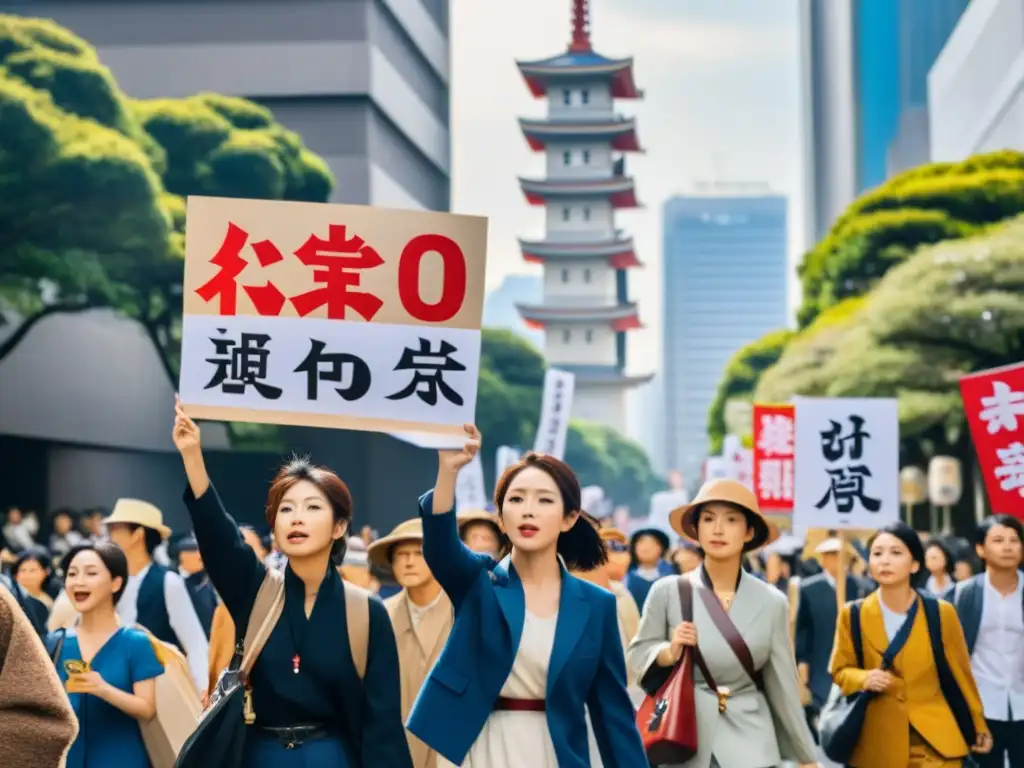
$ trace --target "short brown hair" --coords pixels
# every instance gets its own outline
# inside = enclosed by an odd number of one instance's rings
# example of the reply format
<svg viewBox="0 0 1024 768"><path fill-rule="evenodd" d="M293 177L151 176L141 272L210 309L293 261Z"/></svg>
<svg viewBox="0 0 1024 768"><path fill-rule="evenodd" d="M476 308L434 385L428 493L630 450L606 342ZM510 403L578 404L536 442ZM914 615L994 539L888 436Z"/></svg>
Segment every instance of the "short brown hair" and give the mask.
<svg viewBox="0 0 1024 768"><path fill-rule="evenodd" d="M584 518L581 507L581 488L577 476L567 464L556 458L547 454L528 452L518 461L507 468L496 483L494 501L498 514L502 514L503 503L516 476L526 468L533 467L544 472L553 479L561 497L565 517L577 512ZM607 562L607 553L597 528L586 519L581 522L578 517L577 523L568 531L559 536L557 550L570 570L585 571L592 570Z"/></svg>
<svg viewBox="0 0 1024 768"><path fill-rule="evenodd" d="M281 468L272 482L268 492L265 514L267 521L273 531L280 504L284 496L290 488L300 481L305 480L316 486L326 497L332 509L332 515L335 523L343 522L347 524L345 534L333 544L331 554L332 560L339 564L344 557L346 546L346 541L353 517L353 500L348 486L331 470L313 465L308 458L300 458L296 457Z"/></svg>

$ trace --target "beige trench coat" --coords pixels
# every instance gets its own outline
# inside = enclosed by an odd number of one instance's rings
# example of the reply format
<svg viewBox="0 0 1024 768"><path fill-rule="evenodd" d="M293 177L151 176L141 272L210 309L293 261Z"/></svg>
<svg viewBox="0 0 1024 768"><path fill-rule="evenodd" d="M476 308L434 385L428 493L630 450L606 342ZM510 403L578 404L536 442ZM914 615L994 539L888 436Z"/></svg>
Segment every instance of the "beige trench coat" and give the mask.
<svg viewBox="0 0 1024 768"><path fill-rule="evenodd" d="M423 615L417 627L413 626L407 595L404 590L384 601L392 621L397 644L401 675L402 717L406 720L419 691L445 644L453 624L453 609L449 598L442 592L436 603ZM406 730L414 768L436 768L437 754Z"/></svg>

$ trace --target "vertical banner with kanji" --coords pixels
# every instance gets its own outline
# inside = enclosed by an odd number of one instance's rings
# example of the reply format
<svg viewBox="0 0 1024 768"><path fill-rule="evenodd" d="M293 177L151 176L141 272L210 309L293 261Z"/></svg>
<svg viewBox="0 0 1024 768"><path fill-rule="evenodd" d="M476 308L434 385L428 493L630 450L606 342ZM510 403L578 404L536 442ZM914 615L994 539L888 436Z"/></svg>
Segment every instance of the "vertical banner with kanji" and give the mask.
<svg viewBox="0 0 1024 768"><path fill-rule="evenodd" d="M866 398L814 398L794 397L795 439L795 480L793 530L804 531L814 528L837 529L874 529L900 520L899 473L899 435L898 408L896 399Z"/></svg>
<svg viewBox="0 0 1024 768"><path fill-rule="evenodd" d="M760 508L775 514L792 513L794 500L794 477L795 433L794 406L786 404L782 405L755 404L753 412L753 466L754 488Z"/></svg>
<svg viewBox="0 0 1024 768"><path fill-rule="evenodd" d="M485 218L426 212L376 209L368 207L190 196L187 206L180 395L188 413L196 418L395 432L430 432L460 435L464 424L475 420L487 225Z"/></svg>
<svg viewBox="0 0 1024 768"><path fill-rule="evenodd" d="M534 446L534 451L551 455L560 459L564 458L567 434L574 393L575 376L567 371L550 368L546 372L540 420Z"/></svg>
<svg viewBox="0 0 1024 768"><path fill-rule="evenodd" d="M495 476L496 480L501 477L507 468L520 460L522 454L518 449L505 445L497 447L495 459L495 465L496 471Z"/></svg>
<svg viewBox="0 0 1024 768"><path fill-rule="evenodd" d="M455 496L457 513L486 510L489 502L486 491L482 461L478 452L471 461L459 471L456 481Z"/></svg>
<svg viewBox="0 0 1024 768"><path fill-rule="evenodd" d="M965 376L960 381L961 393L977 456L993 512L1013 515L1024 520L1024 362Z"/></svg>

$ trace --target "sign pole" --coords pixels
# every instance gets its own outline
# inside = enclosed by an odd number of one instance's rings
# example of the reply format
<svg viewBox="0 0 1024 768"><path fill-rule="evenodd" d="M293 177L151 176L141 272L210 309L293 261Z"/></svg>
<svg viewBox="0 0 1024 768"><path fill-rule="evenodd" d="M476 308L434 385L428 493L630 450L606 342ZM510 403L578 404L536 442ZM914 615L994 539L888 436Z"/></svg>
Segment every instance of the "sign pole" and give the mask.
<svg viewBox="0 0 1024 768"><path fill-rule="evenodd" d="M841 544L838 561L839 566L836 580L837 616L841 612L846 602L846 592L847 582L846 575L848 567L847 544L847 538L846 533L842 530L838 530L837 535Z"/></svg>

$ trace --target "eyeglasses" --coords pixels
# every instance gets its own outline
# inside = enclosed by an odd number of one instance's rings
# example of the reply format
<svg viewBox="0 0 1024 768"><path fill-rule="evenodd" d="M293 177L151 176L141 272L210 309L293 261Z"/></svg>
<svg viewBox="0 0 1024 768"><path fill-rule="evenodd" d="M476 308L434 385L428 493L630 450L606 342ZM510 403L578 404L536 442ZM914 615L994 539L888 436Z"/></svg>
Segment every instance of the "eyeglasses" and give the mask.
<svg viewBox="0 0 1024 768"><path fill-rule="evenodd" d="M609 551L617 553L623 553L628 552L628 546L624 543L614 540L608 540L607 544Z"/></svg>

